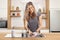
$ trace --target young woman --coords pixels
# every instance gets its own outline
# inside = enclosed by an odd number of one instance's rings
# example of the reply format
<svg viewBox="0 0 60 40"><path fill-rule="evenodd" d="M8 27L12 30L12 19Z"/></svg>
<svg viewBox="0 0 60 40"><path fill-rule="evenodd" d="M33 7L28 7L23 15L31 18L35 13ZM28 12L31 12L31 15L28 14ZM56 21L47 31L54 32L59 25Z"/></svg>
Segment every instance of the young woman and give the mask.
<svg viewBox="0 0 60 40"><path fill-rule="evenodd" d="M28 2L26 5L25 13L24 18L24 27L27 31L28 29L29 34L32 34L34 32L39 32L42 26L42 18L41 20L42 16L40 14L36 13L35 8L32 2Z"/></svg>

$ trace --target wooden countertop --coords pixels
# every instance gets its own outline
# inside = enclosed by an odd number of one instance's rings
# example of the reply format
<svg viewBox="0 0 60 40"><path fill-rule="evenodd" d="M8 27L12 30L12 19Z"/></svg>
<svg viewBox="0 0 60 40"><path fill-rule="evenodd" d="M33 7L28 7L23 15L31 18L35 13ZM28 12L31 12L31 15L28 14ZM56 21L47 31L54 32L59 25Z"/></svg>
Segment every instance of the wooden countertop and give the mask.
<svg viewBox="0 0 60 40"><path fill-rule="evenodd" d="M0 33L0 40L60 40L60 33L50 33L44 35L47 37L37 38L5 38L4 36L9 33Z"/></svg>

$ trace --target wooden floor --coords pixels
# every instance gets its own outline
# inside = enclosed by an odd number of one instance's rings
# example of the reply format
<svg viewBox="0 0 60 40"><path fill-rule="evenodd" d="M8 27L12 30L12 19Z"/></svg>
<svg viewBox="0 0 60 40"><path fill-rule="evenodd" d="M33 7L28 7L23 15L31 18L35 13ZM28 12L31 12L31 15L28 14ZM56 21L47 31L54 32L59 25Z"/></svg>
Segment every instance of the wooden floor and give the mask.
<svg viewBox="0 0 60 40"><path fill-rule="evenodd" d="M37 38L9 38L3 37L8 33L0 33L0 40L60 40L60 33L50 33L44 35L47 37Z"/></svg>

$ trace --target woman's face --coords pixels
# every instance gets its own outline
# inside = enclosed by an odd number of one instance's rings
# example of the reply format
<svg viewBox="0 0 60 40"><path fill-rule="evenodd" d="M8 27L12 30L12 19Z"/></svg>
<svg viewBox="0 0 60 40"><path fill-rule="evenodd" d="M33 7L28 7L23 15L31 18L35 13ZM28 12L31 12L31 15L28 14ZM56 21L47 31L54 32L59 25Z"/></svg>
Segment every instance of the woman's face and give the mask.
<svg viewBox="0 0 60 40"><path fill-rule="evenodd" d="M34 12L34 7L31 5L30 6L29 4L28 9L31 14Z"/></svg>

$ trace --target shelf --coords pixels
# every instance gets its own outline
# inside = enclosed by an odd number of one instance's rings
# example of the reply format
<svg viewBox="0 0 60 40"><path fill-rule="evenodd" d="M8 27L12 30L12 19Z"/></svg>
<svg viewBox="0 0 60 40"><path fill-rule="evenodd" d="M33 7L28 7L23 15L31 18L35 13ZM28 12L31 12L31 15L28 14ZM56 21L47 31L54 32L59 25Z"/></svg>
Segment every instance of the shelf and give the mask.
<svg viewBox="0 0 60 40"><path fill-rule="evenodd" d="M24 27L20 27L19 25L19 27L15 26L14 25L13 29L17 30L15 29L20 30L18 29L23 30L24 30Z"/></svg>
<svg viewBox="0 0 60 40"><path fill-rule="evenodd" d="M44 19L48 19L46 18L41 18Z"/></svg>
<svg viewBox="0 0 60 40"><path fill-rule="evenodd" d="M12 17L21 17L19 16L9 16Z"/></svg>
<svg viewBox="0 0 60 40"><path fill-rule="evenodd" d="M10 10L10 12L21 12L21 10Z"/></svg>
<svg viewBox="0 0 60 40"><path fill-rule="evenodd" d="M41 12L43 13L40 14L47 14L45 13Z"/></svg>
<svg viewBox="0 0 60 40"><path fill-rule="evenodd" d="M42 19L48 19L46 17L42 17Z"/></svg>

